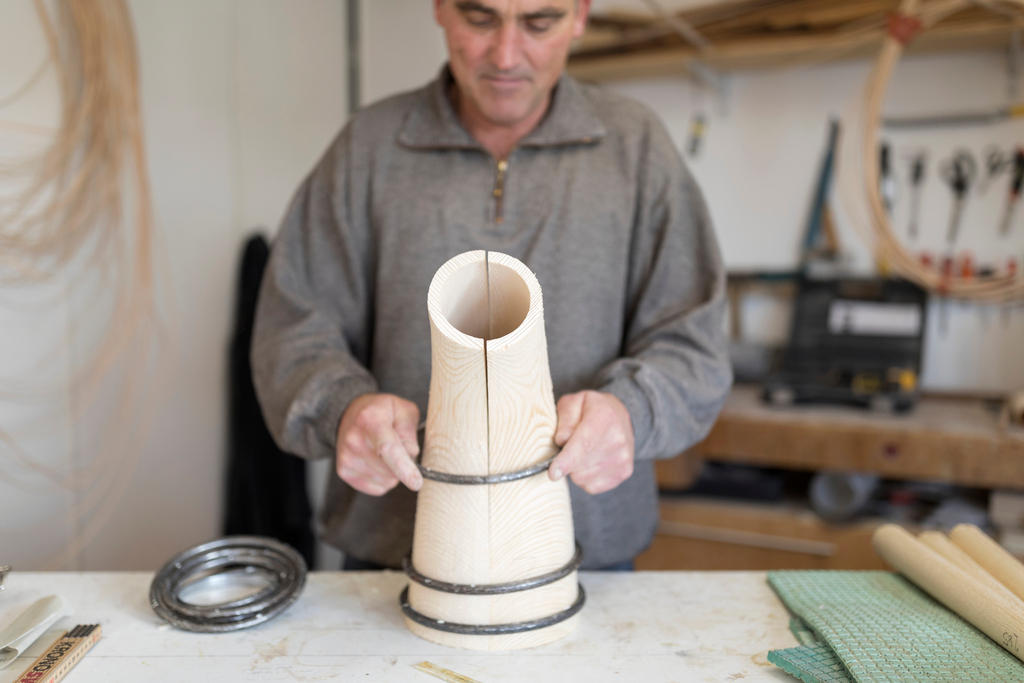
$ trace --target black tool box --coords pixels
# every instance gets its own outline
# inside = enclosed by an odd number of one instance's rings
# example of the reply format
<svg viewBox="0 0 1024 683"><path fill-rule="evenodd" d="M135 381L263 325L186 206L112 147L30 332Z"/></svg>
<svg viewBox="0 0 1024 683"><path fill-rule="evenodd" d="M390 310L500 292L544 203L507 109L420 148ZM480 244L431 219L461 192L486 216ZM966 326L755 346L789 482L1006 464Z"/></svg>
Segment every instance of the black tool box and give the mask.
<svg viewBox="0 0 1024 683"><path fill-rule="evenodd" d="M918 395L918 382L926 317L927 293L917 285L901 279L859 278L817 279L804 275L799 278L789 343L782 356L780 366L765 383L762 397L769 403L782 405L798 403L835 403L861 406L884 412L901 412L911 409Z"/></svg>

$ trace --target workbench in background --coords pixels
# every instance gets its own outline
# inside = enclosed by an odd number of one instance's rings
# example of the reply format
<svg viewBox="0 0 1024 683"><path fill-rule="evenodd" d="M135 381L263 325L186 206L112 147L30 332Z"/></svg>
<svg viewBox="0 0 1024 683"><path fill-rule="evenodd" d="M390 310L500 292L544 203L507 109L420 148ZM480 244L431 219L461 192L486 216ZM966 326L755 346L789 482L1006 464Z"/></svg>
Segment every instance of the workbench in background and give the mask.
<svg viewBox="0 0 1024 683"><path fill-rule="evenodd" d="M770 589L762 572L580 572L588 598L575 633L549 645L506 653L490 653L452 649L420 639L405 629L397 599L408 578L397 572L312 572L300 599L279 617L251 629L225 634L199 634L177 630L162 622L148 606L150 573L13 573L0 596L0 619L15 613L43 595L57 592L71 607L72 615L57 624L65 629L76 623L101 623L104 636L67 677L74 683L133 681L150 683L190 681L242 681L361 680L429 683L438 680L412 667L423 660L485 683L565 681L663 681L794 680L766 661L767 650L794 646L798 643L788 629L789 614ZM60 634L55 628L0 675L0 683L9 683Z"/></svg>
<svg viewBox="0 0 1024 683"><path fill-rule="evenodd" d="M1024 490L1024 429L1007 425L993 402L966 398L922 397L912 412L899 416L837 406L799 406L777 407L762 403L758 386L737 385L732 391L716 424L703 442L679 457L657 463L658 485L664 491L687 489L693 482L702 460L801 470L831 470L872 472L884 478L944 482L970 487ZM806 507L662 496L661 527L652 547L637 560L642 569L885 568L870 546L871 533L881 520L868 520L846 524L827 524Z"/></svg>

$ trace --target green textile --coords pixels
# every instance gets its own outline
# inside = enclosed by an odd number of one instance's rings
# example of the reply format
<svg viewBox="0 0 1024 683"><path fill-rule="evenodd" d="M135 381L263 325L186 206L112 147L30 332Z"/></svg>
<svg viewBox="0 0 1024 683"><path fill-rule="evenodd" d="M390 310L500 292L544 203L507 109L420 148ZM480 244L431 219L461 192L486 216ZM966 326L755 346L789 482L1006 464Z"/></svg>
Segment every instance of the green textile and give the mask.
<svg viewBox="0 0 1024 683"><path fill-rule="evenodd" d="M768 661L783 669L788 673L808 683L848 683L851 679L842 663L827 644L819 643L814 645L807 645L781 650L770 651L768 655Z"/></svg>
<svg viewBox="0 0 1024 683"><path fill-rule="evenodd" d="M769 660L792 675L810 683L821 681L1001 681L1024 680L1024 664L967 622L935 601L898 574L879 571L774 571L768 573L768 582L786 606L800 621L791 622L791 629L803 646L769 652ZM807 628L822 642L808 644Z"/></svg>

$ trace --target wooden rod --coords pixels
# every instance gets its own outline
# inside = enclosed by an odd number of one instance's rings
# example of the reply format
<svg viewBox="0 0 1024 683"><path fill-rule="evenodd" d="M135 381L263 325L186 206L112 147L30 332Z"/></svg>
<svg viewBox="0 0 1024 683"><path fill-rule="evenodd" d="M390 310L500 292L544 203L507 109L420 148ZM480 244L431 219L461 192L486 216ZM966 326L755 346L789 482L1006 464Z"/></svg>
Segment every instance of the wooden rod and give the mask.
<svg viewBox="0 0 1024 683"><path fill-rule="evenodd" d="M1024 566L1008 552L976 526L968 524L958 524L950 533L951 541L969 555L1007 588L1020 598L1024 599Z"/></svg>
<svg viewBox="0 0 1024 683"><path fill-rule="evenodd" d="M887 524L878 528L873 537L873 545L882 558L910 580L940 602L979 629L1016 657L1024 661L1020 639L1024 632L1024 611L1004 600L1002 594L992 589L921 542L899 526Z"/></svg>
<svg viewBox="0 0 1024 683"><path fill-rule="evenodd" d="M962 549L956 545L944 534L938 531L924 531L918 537L920 541L986 585L1004 596L1004 600L1015 604L1024 610L1024 602Z"/></svg>

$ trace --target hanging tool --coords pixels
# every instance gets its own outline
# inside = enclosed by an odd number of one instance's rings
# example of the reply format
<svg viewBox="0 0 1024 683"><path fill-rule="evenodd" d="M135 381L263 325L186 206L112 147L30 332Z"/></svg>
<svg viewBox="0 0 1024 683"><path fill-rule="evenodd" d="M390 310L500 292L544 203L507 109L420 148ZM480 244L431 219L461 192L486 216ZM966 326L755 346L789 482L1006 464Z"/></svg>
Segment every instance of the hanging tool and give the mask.
<svg viewBox="0 0 1024 683"><path fill-rule="evenodd" d="M817 179L803 242L801 257L801 266L805 273L813 261L837 261L839 254L838 240L828 214L829 210L827 202L833 179L836 152L840 133L840 124L838 119L830 119L825 154L822 160Z"/></svg>
<svg viewBox="0 0 1024 683"><path fill-rule="evenodd" d="M996 146L992 145L987 148L984 155L985 167L985 174L979 181L978 191L983 194L994 179L1012 166L1012 156Z"/></svg>
<svg viewBox="0 0 1024 683"><path fill-rule="evenodd" d="M707 121L704 113L698 112L691 118L689 138L687 147L690 157L695 158L699 155L701 144L705 135L707 126Z"/></svg>
<svg viewBox="0 0 1024 683"><path fill-rule="evenodd" d="M916 239L919 231L919 225L920 205L922 190L925 174L925 167L927 155L923 150L915 154L911 160L911 171L910 175L911 189L911 196L910 219L908 229L910 239Z"/></svg>
<svg viewBox="0 0 1024 683"><path fill-rule="evenodd" d="M968 279L974 276L974 270L973 259L971 253L966 251L961 254L959 261L959 268L957 269L961 278Z"/></svg>
<svg viewBox="0 0 1024 683"><path fill-rule="evenodd" d="M1019 200L1024 179L1024 148L1017 148L1013 160L1013 172L1009 195L1000 226L1000 235L1005 235L1009 233L1012 217L1016 206Z"/></svg>
<svg viewBox="0 0 1024 683"><path fill-rule="evenodd" d="M968 250L961 253L956 266L956 271L961 281L966 283L971 281L976 274L975 265L972 255ZM984 315L984 307L978 307L980 314L983 323L987 323L987 319Z"/></svg>
<svg viewBox="0 0 1024 683"><path fill-rule="evenodd" d="M947 241L950 246L955 243L968 191L973 182L977 169L974 157L967 150L959 150L950 158L945 161L941 168L941 174L943 178L949 185L954 196L951 217L947 234Z"/></svg>
<svg viewBox="0 0 1024 683"><path fill-rule="evenodd" d="M896 182L892 172L891 161L891 149L888 142L884 141L880 144L879 151L879 190L886 212L891 215L893 206L896 198Z"/></svg>
<svg viewBox="0 0 1024 683"><path fill-rule="evenodd" d="M942 298L940 302L939 321L939 332L944 337L948 331L949 317L949 309L950 299L948 295L950 282L953 275L954 267L954 259L952 255L948 255L942 258L940 271L941 277L941 281L939 289L939 294Z"/></svg>

